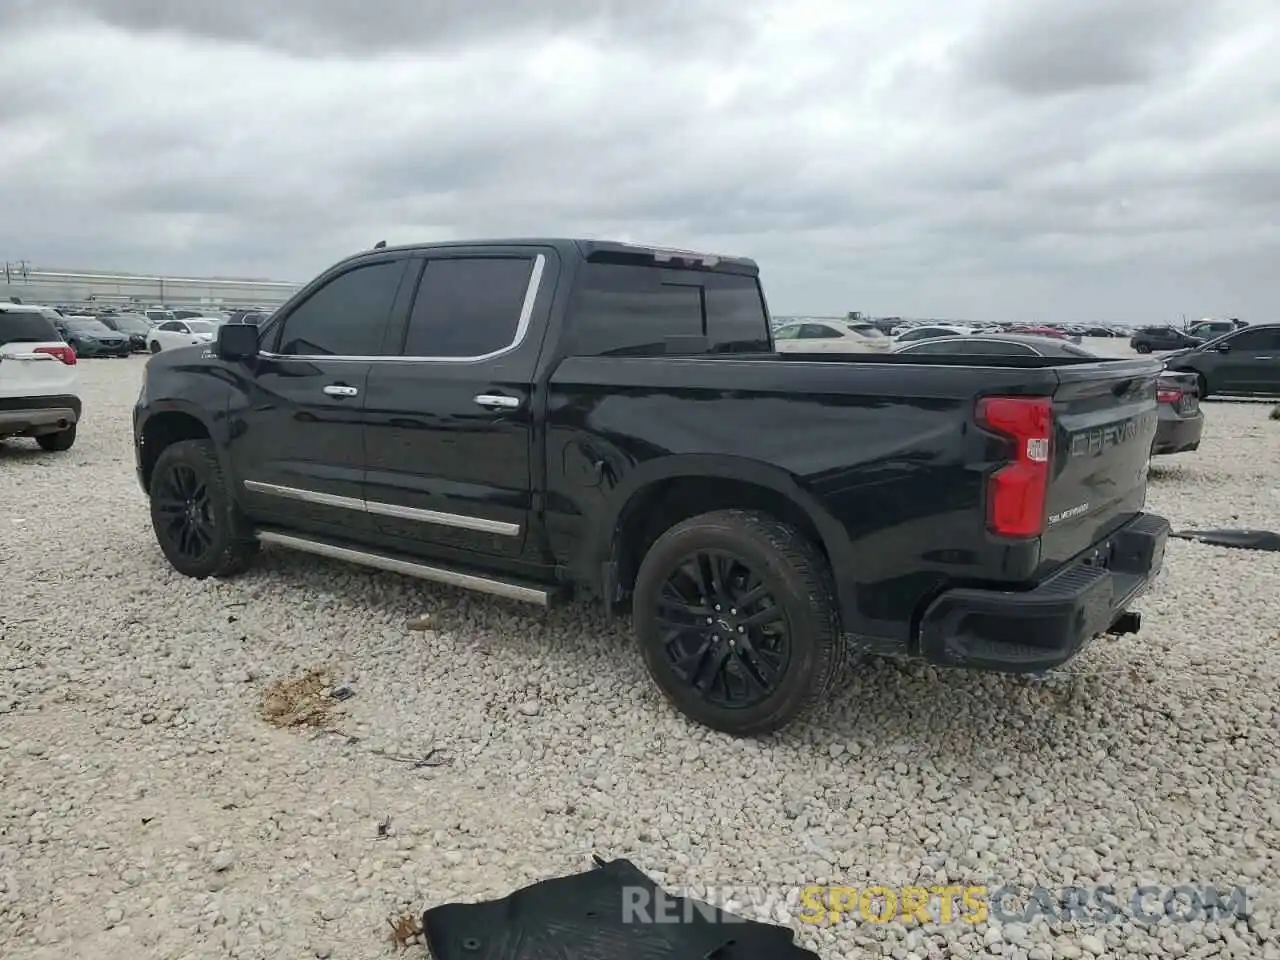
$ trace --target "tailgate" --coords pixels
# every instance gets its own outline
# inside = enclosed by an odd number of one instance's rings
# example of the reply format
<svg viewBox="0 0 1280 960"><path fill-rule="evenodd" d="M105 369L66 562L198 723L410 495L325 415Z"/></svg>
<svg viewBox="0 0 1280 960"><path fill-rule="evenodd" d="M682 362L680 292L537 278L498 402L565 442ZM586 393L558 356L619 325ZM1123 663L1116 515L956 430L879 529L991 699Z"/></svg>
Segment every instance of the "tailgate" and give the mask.
<svg viewBox="0 0 1280 960"><path fill-rule="evenodd" d="M1134 517L1144 507L1151 448L1157 425L1156 382L1163 368L1159 361L1145 360L1108 361L1056 368L1060 382L1053 399L1055 433L1047 502L1047 519L1042 540L1041 561L1046 567L1065 563Z"/></svg>
<svg viewBox="0 0 1280 960"><path fill-rule="evenodd" d="M52 342L44 343L11 342L0 346L0 396L10 398L36 397L72 393L75 380L75 368L63 362L51 354L35 352L39 347L64 347L64 344Z"/></svg>

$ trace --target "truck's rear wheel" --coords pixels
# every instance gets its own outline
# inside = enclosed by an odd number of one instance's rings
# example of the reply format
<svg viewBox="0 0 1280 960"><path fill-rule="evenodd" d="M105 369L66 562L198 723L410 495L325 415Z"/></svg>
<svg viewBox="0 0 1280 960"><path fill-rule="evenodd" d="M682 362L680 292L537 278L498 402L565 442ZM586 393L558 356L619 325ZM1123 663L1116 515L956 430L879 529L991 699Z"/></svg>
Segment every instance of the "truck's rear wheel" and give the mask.
<svg viewBox="0 0 1280 960"><path fill-rule="evenodd" d="M187 440L172 444L160 454L152 474L149 488L151 516L157 540L166 558L178 573L196 578L229 576L243 571L257 552L258 544L247 520L240 511L224 478L213 443L208 440Z"/></svg>
<svg viewBox="0 0 1280 960"><path fill-rule="evenodd" d="M658 539L641 563L633 596L633 627L648 670L667 698L688 717L709 727L741 737L773 732L801 716L827 694L843 663L844 651L828 564L817 547L798 530L758 511L724 510L698 516L677 524Z"/></svg>

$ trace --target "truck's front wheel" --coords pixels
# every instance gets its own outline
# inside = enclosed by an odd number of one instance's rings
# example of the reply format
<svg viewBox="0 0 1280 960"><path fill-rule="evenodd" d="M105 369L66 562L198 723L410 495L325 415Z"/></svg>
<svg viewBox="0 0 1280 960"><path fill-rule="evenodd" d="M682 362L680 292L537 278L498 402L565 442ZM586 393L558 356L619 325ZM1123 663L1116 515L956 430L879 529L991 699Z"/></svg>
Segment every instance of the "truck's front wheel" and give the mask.
<svg viewBox="0 0 1280 960"><path fill-rule="evenodd" d="M166 558L178 573L195 578L230 576L245 570L258 550L248 520L241 514L222 472L214 445L210 440L194 439L174 443L161 453L154 468L149 489L152 522L159 545Z"/></svg>
<svg viewBox="0 0 1280 960"><path fill-rule="evenodd" d="M819 549L798 530L758 511L724 510L693 517L669 529L654 543L641 564L633 595L633 625L642 654L655 682L679 710L705 726L744 737L772 732L801 716L827 694L843 663L844 651L829 568Z"/></svg>

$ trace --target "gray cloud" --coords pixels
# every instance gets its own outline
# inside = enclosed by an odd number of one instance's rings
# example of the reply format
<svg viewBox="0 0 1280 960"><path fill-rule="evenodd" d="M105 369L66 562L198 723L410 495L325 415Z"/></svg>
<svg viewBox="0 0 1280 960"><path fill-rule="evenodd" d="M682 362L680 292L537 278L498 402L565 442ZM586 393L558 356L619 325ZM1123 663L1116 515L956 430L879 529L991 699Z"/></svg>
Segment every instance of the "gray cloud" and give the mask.
<svg viewBox="0 0 1280 960"><path fill-rule="evenodd" d="M646 4L615 0L505 0L501 2L459 2L455 0L380 0L374 4L345 0L285 0L277 5L249 0L81 0L18 0L29 17L65 12L93 17L104 23L130 31L176 31L198 38L260 44L303 55L364 54L393 51L431 52L500 37L529 37L561 32L624 36L631 40L671 46L730 42L747 27L738 5L717 6L714 16L707 16L707 8L677 0L651 0Z"/></svg>
<svg viewBox="0 0 1280 960"><path fill-rule="evenodd" d="M1149 0L1115 5L1128 13L1110 14L1093 0L1067 4L1022 0L1015 9L982 1L856 5L834 0L761 0L721 9L701 5L485 4L470 18L462 4L376 6L355 23L350 6L292 4L282 12L230 0L217 4L50 0L18 12L15 0L0 0L9 29L0 43L0 258L53 266L302 279L371 242L511 235L600 235L750 255L761 261L775 311L1152 320L1219 312L1258 319L1271 309L1280 167L1280 126L1273 109L1280 69L1270 52L1278 17L1267 0L1204 0L1190 19Z"/></svg>
<svg viewBox="0 0 1280 960"><path fill-rule="evenodd" d="M1211 10L1211 4L1170 0L1074 0L1068 3L1039 0L1005 0L997 8L986 31L977 38L969 53L974 74L1031 97L1094 89L1145 84L1164 70L1183 68L1195 52L1196 35Z"/></svg>

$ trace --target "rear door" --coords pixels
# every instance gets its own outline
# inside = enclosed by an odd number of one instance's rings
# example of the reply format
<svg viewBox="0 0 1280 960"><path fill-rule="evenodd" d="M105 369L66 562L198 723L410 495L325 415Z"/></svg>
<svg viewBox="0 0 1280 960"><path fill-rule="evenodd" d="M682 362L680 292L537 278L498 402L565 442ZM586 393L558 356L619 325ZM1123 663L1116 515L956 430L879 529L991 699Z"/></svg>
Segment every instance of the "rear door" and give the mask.
<svg viewBox="0 0 1280 960"><path fill-rule="evenodd" d="M553 248L515 245L479 248L458 247L426 252L413 262L408 283L416 289L406 323L393 334L395 356L375 362L369 377L366 406L368 459L367 507L376 530L401 540L405 548L428 553L447 551L512 558L522 554L533 504L534 477L531 469L535 422L532 382L560 263Z"/></svg>
<svg viewBox="0 0 1280 960"><path fill-rule="evenodd" d="M1067 561L1134 517L1145 504L1150 451L1157 424L1156 384L1161 364L1148 360L1120 360L1055 367L1060 382L1053 399L1054 429L1045 531L1042 540L1042 562L1055 564Z"/></svg>
<svg viewBox="0 0 1280 960"><path fill-rule="evenodd" d="M404 307L398 299L408 260L406 254L390 254L342 264L287 309L279 321L263 332L259 358L245 373L231 411L230 454L245 510L258 521L338 537L364 534L371 528L364 503L365 448L364 417L366 384L373 361L382 356L393 312Z"/></svg>

